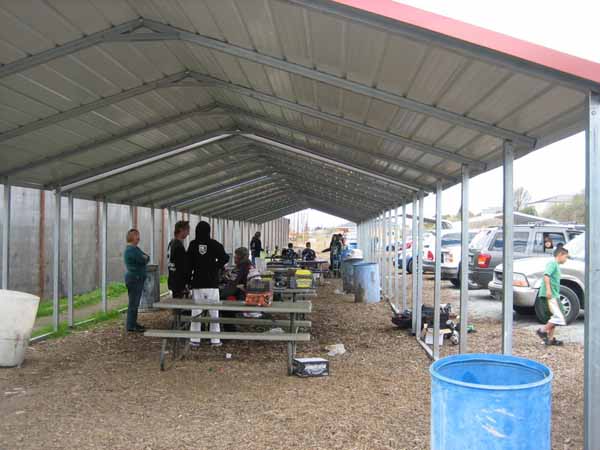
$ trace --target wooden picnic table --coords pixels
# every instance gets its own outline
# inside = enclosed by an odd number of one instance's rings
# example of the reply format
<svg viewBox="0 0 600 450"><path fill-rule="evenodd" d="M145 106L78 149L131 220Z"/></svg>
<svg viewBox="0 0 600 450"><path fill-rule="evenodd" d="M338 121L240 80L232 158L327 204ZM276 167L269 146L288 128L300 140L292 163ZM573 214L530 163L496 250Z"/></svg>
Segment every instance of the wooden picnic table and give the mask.
<svg viewBox="0 0 600 450"><path fill-rule="evenodd" d="M190 338L233 340L245 340L282 341L288 343L288 374L292 374L293 359L295 355L297 341L310 341L310 333L298 333L299 326L310 327L310 322L303 320L297 320L298 316L311 313L313 304L309 301L283 302L277 302L270 306L259 307L247 305L243 302L235 301L222 301L214 303L195 303L187 299L166 299L154 305L159 309L171 310L173 314L173 321L171 329L155 329L145 331L144 336L161 338L160 366L161 370L165 369L168 343L171 343L171 354L173 361L177 360L179 355L179 347L183 342L186 349ZM272 314L283 314L289 316L289 320L276 322L288 328L288 333L254 332L224 332L192 331L183 329L184 324L191 321L245 324L253 326L265 325L266 319L241 318L237 319L228 318L210 319L195 316L185 320L182 319L183 312L193 310L212 310L242 312L260 312Z"/></svg>

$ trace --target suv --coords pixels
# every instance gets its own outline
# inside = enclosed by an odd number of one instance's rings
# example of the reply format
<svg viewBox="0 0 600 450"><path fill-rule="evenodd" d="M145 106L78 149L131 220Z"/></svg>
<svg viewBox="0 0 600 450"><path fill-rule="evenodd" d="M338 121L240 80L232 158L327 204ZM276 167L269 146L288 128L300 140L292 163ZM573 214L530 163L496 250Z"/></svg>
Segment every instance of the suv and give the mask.
<svg viewBox="0 0 600 450"><path fill-rule="evenodd" d="M441 280L450 280L455 287L460 287L460 276L459 272L461 255L461 232L449 230L442 234L441 251ZM424 259L423 269L425 273L435 273L435 254L429 250L430 255ZM469 244L473 241L474 237L479 234L479 230L469 230ZM433 245L435 250L435 239Z"/></svg>
<svg viewBox="0 0 600 450"><path fill-rule="evenodd" d="M582 228L574 225L558 224L532 224L528 225L514 225L513 256L514 260L534 256L542 256L551 254L558 244L565 244L583 232ZM503 249L503 233L502 228L494 228L486 230L487 234L480 242L479 249L472 249L469 254L469 283L473 288L488 289L488 284L492 281L495 267L502 263ZM549 239L552 244L552 248L546 250L543 242Z"/></svg>

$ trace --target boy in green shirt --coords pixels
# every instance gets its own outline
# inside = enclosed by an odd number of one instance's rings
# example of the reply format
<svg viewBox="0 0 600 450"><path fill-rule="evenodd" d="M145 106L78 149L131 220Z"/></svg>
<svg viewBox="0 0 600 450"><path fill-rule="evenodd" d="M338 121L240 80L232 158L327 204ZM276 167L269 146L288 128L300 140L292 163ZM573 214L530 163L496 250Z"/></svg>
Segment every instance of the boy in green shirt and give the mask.
<svg viewBox="0 0 600 450"><path fill-rule="evenodd" d="M566 262L568 258L568 250L561 246L554 251L554 259L547 264L544 274L544 278L539 293L540 299L546 299L547 309L550 318L544 327L537 330L537 335L542 338L545 345L562 345L562 341L557 340L553 335L556 326L565 326L566 322L561 303L559 302L560 292L560 278L561 280L560 266Z"/></svg>

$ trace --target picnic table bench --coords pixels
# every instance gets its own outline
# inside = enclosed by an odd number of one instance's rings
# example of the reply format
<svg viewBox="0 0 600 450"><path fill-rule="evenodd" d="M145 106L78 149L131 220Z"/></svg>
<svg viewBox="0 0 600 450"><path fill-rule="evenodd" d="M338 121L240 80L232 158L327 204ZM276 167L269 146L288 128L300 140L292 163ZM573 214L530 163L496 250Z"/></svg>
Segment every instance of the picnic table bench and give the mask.
<svg viewBox="0 0 600 450"><path fill-rule="evenodd" d="M209 339L284 342L288 342L288 374L292 375L292 365L296 350L296 343L310 341L310 333L298 333L300 327L309 328L311 323L305 320L296 320L297 316L308 314L312 311L312 304L308 301L286 302L278 302L270 306L260 307L247 305L243 302L229 301L221 301L217 303L195 303L189 300L181 300L167 299L155 304L156 308L173 311L172 329L156 329L146 330L144 336L161 338L160 365L161 370L165 370L166 364L166 358L169 352L174 363L179 357L179 347L183 344L186 349L191 338ZM287 328L287 332L227 332L191 331L182 328L183 324L196 321L206 323L215 322L224 324L229 323L257 326L266 325L275 323L282 327ZM272 314L284 314L289 315L289 320L277 320L250 318L206 318L197 316L182 318L183 312L197 309L241 312L260 312ZM170 350L166 349L170 345Z"/></svg>

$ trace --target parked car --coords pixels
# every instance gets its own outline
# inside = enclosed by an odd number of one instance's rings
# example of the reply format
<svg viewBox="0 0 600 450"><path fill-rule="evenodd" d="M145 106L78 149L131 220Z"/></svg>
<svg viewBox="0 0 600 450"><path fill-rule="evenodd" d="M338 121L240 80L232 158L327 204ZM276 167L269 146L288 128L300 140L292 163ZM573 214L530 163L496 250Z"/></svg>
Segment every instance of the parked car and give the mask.
<svg viewBox="0 0 600 450"><path fill-rule="evenodd" d="M423 239L423 247L424 261L427 261L429 258L434 259L433 251L435 246L435 232L425 232ZM411 274L413 270L413 244L412 239L407 241L406 246L406 254L407 264L406 262L407 273ZM398 253L397 262L399 268L403 267L402 266L402 248L400 245Z"/></svg>
<svg viewBox="0 0 600 450"><path fill-rule="evenodd" d="M546 252L551 253L558 243L565 244L583 232L580 227L568 224L535 224L514 226L513 251L513 258L516 260L532 256L542 256ZM492 228L478 244L479 248L474 248L469 254L469 283L477 288L486 289L493 278L494 268L502 263L503 251L503 228ZM545 250L544 243L548 238L552 243L552 248Z"/></svg>
<svg viewBox="0 0 600 450"><path fill-rule="evenodd" d="M545 267L552 257L548 256L525 258L514 262L513 269L513 309L522 314L530 314L535 312L538 320L543 321L545 317L544 310L541 305L542 299L538 299L538 292L543 282ZM585 238L583 233L575 238L564 246L569 250L569 257L566 263L561 266L561 277L560 296L559 300L562 304L568 324L577 318L580 308L584 308L585 297L584 292L585 266ZM494 269L494 278L489 284L490 291L495 298L502 298L503 292L503 266L501 265Z"/></svg>
<svg viewBox="0 0 600 450"><path fill-rule="evenodd" d="M450 280L455 287L460 286L460 275L459 270L461 258L461 232L451 231L442 234L441 251L441 276L442 280ZM435 255L433 252L430 259L424 259L424 272L434 273L435 269ZM480 230L469 230L469 244L471 243ZM435 250L435 237L433 247Z"/></svg>

